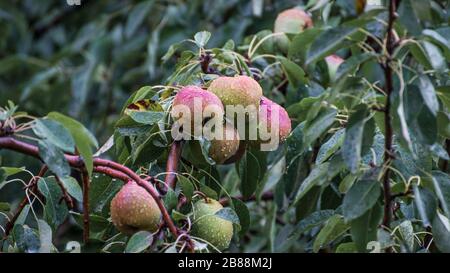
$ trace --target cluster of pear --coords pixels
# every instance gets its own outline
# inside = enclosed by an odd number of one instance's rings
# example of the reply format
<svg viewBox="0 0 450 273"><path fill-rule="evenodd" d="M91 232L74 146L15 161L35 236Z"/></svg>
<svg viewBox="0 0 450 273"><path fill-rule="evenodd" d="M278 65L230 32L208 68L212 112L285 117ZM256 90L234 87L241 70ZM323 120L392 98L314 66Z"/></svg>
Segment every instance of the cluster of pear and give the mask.
<svg viewBox="0 0 450 273"><path fill-rule="evenodd" d="M278 136L281 141L285 140L291 130L291 122L287 113L284 108L274 102L263 96L263 92L261 86L252 77L239 75L233 77L221 76L211 81L207 90L201 88L196 86L187 86L178 91L173 102L173 109L180 105L189 108L191 113L190 120L194 120L194 99L201 99L202 105L202 111L208 106L214 105L218 109L225 113L228 106L243 107L253 106L258 112L258 126L263 124L267 126L266 131L270 132L271 126L274 121L278 124L272 128L279 128ZM209 156L218 164L231 163L239 159L238 151L243 151L239 149L245 142L254 142L258 143L262 142L258 135L256 139L247 141L228 120L222 124L223 127L224 137L220 139L212 139L209 151ZM278 112L278 119L273 121L271 119L273 110ZM178 120L186 117L180 116L172 113L174 120ZM259 111L261 105L267 106L266 111ZM254 128L257 132L259 128Z"/></svg>
<svg viewBox="0 0 450 273"><path fill-rule="evenodd" d="M181 105L187 107L194 116L194 99L200 98L202 111L208 106L214 106L225 114L226 106L254 106L258 109L265 107L268 111L259 111L258 118L259 124L264 124L269 132L273 122L277 123L279 141L284 141L291 132L291 120L283 107L263 96L262 89L258 82L248 76L239 76L231 77L221 76L211 81L207 90L197 86L187 86L180 89L174 97L172 107ZM128 235L140 230L156 231L161 221L161 212L152 196L144 189L134 182L127 182L111 201L111 217L113 223L119 231ZM233 234L233 223L214 215L224 207L218 201L208 198L204 198L197 201L193 206L191 235L197 238L212 244L216 249L221 250L228 248ZM244 136L240 136L238 130L227 121L222 124L224 134L232 135L232 138L216 139L211 140L209 155L217 164L231 163L239 159L244 149L246 140ZM279 34L277 43L281 50L286 50L289 43L289 38L287 34L299 33L313 26L312 18L304 11L297 8L293 8L280 13L275 21L274 32ZM343 61L338 55L332 55L325 58L330 76L330 80L334 78L338 67ZM271 111L278 111L277 120L271 120ZM172 112L172 119L177 120L188 117L180 116ZM261 138L252 142L262 143ZM195 120L192 115L189 120Z"/></svg>

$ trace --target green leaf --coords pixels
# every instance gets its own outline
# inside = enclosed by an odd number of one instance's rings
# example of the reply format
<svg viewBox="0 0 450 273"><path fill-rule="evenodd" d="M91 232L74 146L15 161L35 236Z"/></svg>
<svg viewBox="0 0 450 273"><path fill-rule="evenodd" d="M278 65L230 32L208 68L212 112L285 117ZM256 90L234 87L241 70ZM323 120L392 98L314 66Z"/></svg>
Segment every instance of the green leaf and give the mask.
<svg viewBox="0 0 450 273"><path fill-rule="evenodd" d="M421 43L425 52L427 56L427 58L432 68L438 72L443 72L447 69L447 65L445 59L442 52L439 47L427 41L421 41Z"/></svg>
<svg viewBox="0 0 450 273"><path fill-rule="evenodd" d="M141 100L147 99L151 99L156 95L156 91L151 87L153 86L144 86L134 92L133 93L128 99L125 103L123 108L122 109L121 113L124 113L128 106Z"/></svg>
<svg viewBox="0 0 450 273"><path fill-rule="evenodd" d="M311 144L326 132L330 126L334 123L335 117L337 113L337 110L333 108L328 108L319 112L318 116L314 120L310 122L306 123L304 130L303 129L304 135L303 141L306 147Z"/></svg>
<svg viewBox="0 0 450 273"><path fill-rule="evenodd" d="M30 97L30 96L36 88L42 85L49 80L62 72L62 69L58 66L54 66L35 74L31 79L25 86L21 94L20 100L23 102Z"/></svg>
<svg viewBox="0 0 450 273"><path fill-rule="evenodd" d="M436 216L433 221L432 229L434 242L439 250L445 253L450 253L450 222L448 218L438 212Z"/></svg>
<svg viewBox="0 0 450 273"><path fill-rule="evenodd" d="M216 216L225 220L232 222L233 224L240 225L239 217L233 209L229 207L225 207L216 212L215 215Z"/></svg>
<svg viewBox="0 0 450 273"><path fill-rule="evenodd" d="M410 33L414 35L418 35L422 31L422 27L420 21L422 11L423 12L429 12L429 9L422 10L418 8L418 6L414 3L421 2L429 2L427 1L406 0L401 2L398 10L399 16L399 20L407 29Z"/></svg>
<svg viewBox="0 0 450 273"><path fill-rule="evenodd" d="M51 228L44 220L38 219L39 236L40 244L39 253L49 253L51 252L53 247L52 238L52 232Z"/></svg>
<svg viewBox="0 0 450 273"><path fill-rule="evenodd" d="M40 178L38 182L38 188L40 192L44 195L46 201L44 206L45 211L44 215L45 217L45 221L51 226L54 231L57 227L64 222L68 214L68 210L65 202L60 202L62 196L62 192L57 182L54 177L48 177L46 178Z"/></svg>
<svg viewBox="0 0 450 273"><path fill-rule="evenodd" d="M151 9L154 3L154 1L144 1L134 6L130 13L129 13L125 27L125 35L127 39L131 38L138 28L144 21L147 17L147 15Z"/></svg>
<svg viewBox="0 0 450 273"><path fill-rule="evenodd" d="M178 199L177 195L174 190L173 190L169 187L168 186L167 192L164 196L164 200L163 198L164 204L168 212L171 213L172 210L175 209L178 203Z"/></svg>
<svg viewBox="0 0 450 273"><path fill-rule="evenodd" d="M92 181L89 188L89 196L90 212L92 212L104 216L109 213L109 204L112 199L121 188L123 186L123 182L118 180L112 179L106 176L94 176L92 177Z"/></svg>
<svg viewBox="0 0 450 273"><path fill-rule="evenodd" d="M16 221L15 220L15 225L23 225L27 219L30 209L31 208L29 204L27 204L23 209L21 213L19 215Z"/></svg>
<svg viewBox="0 0 450 273"><path fill-rule="evenodd" d="M11 208L9 203L4 202L0 202L0 211L3 212L9 212Z"/></svg>
<svg viewBox="0 0 450 273"><path fill-rule="evenodd" d="M140 231L132 235L127 244L125 249L125 253L138 253L142 252L146 249L151 245L153 241L153 237L151 233L147 231Z"/></svg>
<svg viewBox="0 0 450 273"><path fill-rule="evenodd" d="M163 118L165 114L163 111L159 112L153 111L139 111L127 109L125 112L128 115L136 122L142 124L148 125L152 125L158 122Z"/></svg>
<svg viewBox="0 0 450 273"><path fill-rule="evenodd" d="M367 210L363 215L355 219L350 222L351 228L351 235L356 247L359 252L367 252L367 242L373 241L377 239L377 229L380 223L383 213L381 206L376 205L371 209Z"/></svg>
<svg viewBox="0 0 450 273"><path fill-rule="evenodd" d="M308 216L302 220L296 225L291 234L288 238L289 239L293 237L297 238L301 234L307 232L313 228L320 225L325 222L332 216L334 215L334 210L321 210L312 213Z"/></svg>
<svg viewBox="0 0 450 273"><path fill-rule="evenodd" d="M306 61L306 65L314 63L333 53L339 49L349 44L344 42L358 32L358 28L355 27L339 26L326 30L319 35L317 37L312 43L307 53Z"/></svg>
<svg viewBox="0 0 450 273"><path fill-rule="evenodd" d="M407 220L405 220L398 226L399 230L400 233L407 247L409 252L413 252L414 248L414 243L415 239L414 236L415 236L413 227L411 221Z"/></svg>
<svg viewBox="0 0 450 273"><path fill-rule="evenodd" d="M347 193L344 198L342 207L344 216L347 221L356 219L362 216L363 214L374 206L380 195L380 184L375 180L362 180L355 183L350 189Z"/></svg>
<svg viewBox="0 0 450 273"><path fill-rule="evenodd" d="M427 29L422 31L422 35L428 40L440 46L443 50L447 60L450 58L450 41L443 36L438 32L434 30L430 29Z"/></svg>
<svg viewBox="0 0 450 273"><path fill-rule="evenodd" d="M358 175L349 174L348 175L344 177L344 178L339 185L339 192L343 193L347 193L348 191L352 186L358 177L356 176Z"/></svg>
<svg viewBox="0 0 450 273"><path fill-rule="evenodd" d="M445 138L450 138L450 114L446 113L442 111L439 111L437 115L437 121L438 133Z"/></svg>
<svg viewBox="0 0 450 273"><path fill-rule="evenodd" d="M308 192L313 186L320 185L327 180L327 173L329 168L329 164L328 163L324 163L315 167L302 183L298 191L297 192L294 203L295 204L304 196L308 193Z"/></svg>
<svg viewBox="0 0 450 273"><path fill-rule="evenodd" d="M76 179L70 176L66 176L64 177L60 177L60 180L69 194L70 195L75 198L78 202L82 202L83 198L83 195L81 187Z"/></svg>
<svg viewBox="0 0 450 273"><path fill-rule="evenodd" d="M345 129L340 129L326 142L321 146L317 155L316 162L314 163L318 164L321 164L337 151L341 146L344 140L345 133Z"/></svg>
<svg viewBox="0 0 450 273"><path fill-rule="evenodd" d="M323 30L319 28L309 28L300 33L296 35L295 35L290 44L288 51L288 58L290 59L294 59L295 57L299 57L303 62L306 60L307 49L308 50L311 44L315 39Z"/></svg>
<svg viewBox="0 0 450 273"><path fill-rule="evenodd" d="M26 170L26 168L24 167L16 168L18 167L1 167L0 170L4 171L4 174L6 177L11 176L17 174Z"/></svg>
<svg viewBox="0 0 450 273"><path fill-rule="evenodd" d="M317 236L313 244L313 251L318 252L322 248L328 245L340 236L346 232L350 227L345 223L344 219L341 215L337 215L337 214L332 216L321 230Z"/></svg>
<svg viewBox="0 0 450 273"><path fill-rule="evenodd" d="M436 116L437 112L439 109L439 105L434 87L431 81L428 76L422 74L419 78L419 83L418 87L419 89L425 104L432 113Z"/></svg>
<svg viewBox="0 0 450 273"><path fill-rule="evenodd" d="M18 248L22 251L28 253L36 253L39 251L41 244L39 238L39 237L34 230L25 225L24 226L16 224L13 229L13 236Z"/></svg>
<svg viewBox="0 0 450 273"><path fill-rule="evenodd" d="M291 164L292 164L294 160L300 156L303 152L304 151L303 138L304 138L303 133L305 123L304 122L300 124L295 128L294 129L289 136L286 141L287 150L286 155L286 164L288 168Z"/></svg>
<svg viewBox="0 0 450 273"><path fill-rule="evenodd" d="M248 198L255 192L258 185L261 171L260 169L260 165L256 156L250 151L246 151L242 158L237 162L237 168L240 179L240 188L242 193L244 197Z"/></svg>
<svg viewBox="0 0 450 273"><path fill-rule="evenodd" d="M366 105L361 104L356 108L356 112L351 115L347 124L344 142L342 148L342 156L347 166L352 173L356 173L359 168L359 164L361 160L361 153L363 141L364 128L367 121L368 110Z"/></svg>
<svg viewBox="0 0 450 273"><path fill-rule="evenodd" d="M187 178L181 175L178 175L178 182L181 188L183 194L187 199L189 203L194 193L194 186L191 181Z"/></svg>
<svg viewBox="0 0 450 273"><path fill-rule="evenodd" d="M203 48L208 42L211 36L211 33L207 31L200 31L202 32L198 32L194 35L194 39L198 47Z"/></svg>
<svg viewBox="0 0 450 273"><path fill-rule="evenodd" d="M289 82L292 86L292 87L296 88L302 84L304 84L308 83L307 77L306 79L305 77L305 73L302 68L295 63L283 57L278 57L282 65L284 71Z"/></svg>
<svg viewBox="0 0 450 273"><path fill-rule="evenodd" d="M59 177L65 177L70 175L70 167L64 155L63 151L56 146L49 142L38 140L39 153L40 157L45 163L52 172Z"/></svg>
<svg viewBox="0 0 450 273"><path fill-rule="evenodd" d="M336 253L358 253L358 251L356 247L356 244L352 242L347 242L349 243L343 243L339 245L336 249Z"/></svg>
<svg viewBox="0 0 450 273"><path fill-rule="evenodd" d="M56 112L51 112L46 116L50 119L55 120L63 124L70 132L74 140L79 153L82 156L88 172L90 176L92 175L93 165L92 148L98 148L98 143L94 136L79 122L71 118Z"/></svg>
<svg viewBox="0 0 450 273"><path fill-rule="evenodd" d="M250 225L250 213L245 203L239 199L235 198L232 198L232 204L237 215L239 219L239 224L241 227L240 233L241 235L245 234L248 229Z"/></svg>
<svg viewBox="0 0 450 273"><path fill-rule="evenodd" d="M424 227L429 227L434 218L435 218L437 206L437 201L433 195L428 189L420 187L414 184L413 188L414 192L414 199L417 210L421 220Z"/></svg>
<svg viewBox="0 0 450 273"><path fill-rule="evenodd" d="M52 120L46 119L37 119L34 124L32 128L34 133L40 138L49 142L56 146L62 150L70 153L74 153L74 149L75 145L74 141L70 133L63 125L58 122Z"/></svg>
<svg viewBox="0 0 450 273"><path fill-rule="evenodd" d="M338 81L342 79L345 79L347 75L354 72L359 66L368 61L373 59L377 56L376 55L372 53L362 53L364 54L355 55L346 60L338 67L335 78L335 81Z"/></svg>
<svg viewBox="0 0 450 273"><path fill-rule="evenodd" d="M95 239L101 239L106 229L111 228L111 222L106 218L99 215L91 214L89 214L90 230L90 238ZM83 226L84 217L83 214L71 211L70 213L74 218L79 227L82 228Z"/></svg>
<svg viewBox="0 0 450 273"><path fill-rule="evenodd" d="M439 171L433 171L432 174L432 180L435 192L439 200L443 210L448 219L449 217L450 219L450 176L447 174L443 172Z"/></svg>

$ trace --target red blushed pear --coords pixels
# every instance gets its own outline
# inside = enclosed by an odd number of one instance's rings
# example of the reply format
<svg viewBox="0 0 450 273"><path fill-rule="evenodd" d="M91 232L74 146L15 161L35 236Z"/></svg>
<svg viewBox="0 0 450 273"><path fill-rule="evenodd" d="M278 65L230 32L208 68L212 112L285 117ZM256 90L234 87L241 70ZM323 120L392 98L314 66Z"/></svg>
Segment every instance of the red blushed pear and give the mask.
<svg viewBox="0 0 450 273"><path fill-rule="evenodd" d="M261 135L261 126L268 126L263 130L271 135L272 126L274 128L278 128L278 135L280 143L285 141L289 135L291 131L291 121L286 111L283 107L276 103L265 97L262 97L260 104L259 121L259 130ZM266 143L270 141L265 139L257 139L259 140L252 142L257 144ZM277 120L272 120L272 113L275 112L274 117L278 116Z"/></svg>
<svg viewBox="0 0 450 273"><path fill-rule="evenodd" d="M223 127L223 137L220 139L211 139L211 145L209 151L209 156L218 164L222 164L237 153L240 144L240 140L239 135L236 129L229 123L225 123Z"/></svg>
<svg viewBox="0 0 450 273"><path fill-rule="evenodd" d="M279 14L276 19L274 25L274 33L284 33L276 37L277 45L280 49L282 51L286 53L288 51L289 43L289 38L284 34L297 34L303 32L305 29L313 27L313 22L310 16L303 10L299 8L294 8L283 11Z"/></svg>
<svg viewBox="0 0 450 273"><path fill-rule="evenodd" d="M208 90L217 95L225 106L236 106L241 105L245 107L252 105L258 107L260 99L262 95L262 89L260 85L253 78L246 76L241 76L229 77L223 76L213 80L210 85Z"/></svg>
<svg viewBox="0 0 450 273"><path fill-rule="evenodd" d="M196 122L194 118L196 110L201 112L197 113L201 118L209 110L215 110L219 116L218 118L222 117L224 112L224 108L222 103L220 99L213 93L196 86L186 86L179 90L175 97L173 101L171 114L172 118L176 121L181 121L182 124L187 124L190 120L191 126L191 134L194 133L194 122ZM200 126L203 124L204 120L201 120L198 125ZM198 109L195 109L196 105L199 105ZM186 109L189 112L185 113Z"/></svg>
<svg viewBox="0 0 450 273"><path fill-rule="evenodd" d="M325 56L325 61L327 65L330 81L334 81L336 78L336 73L338 69L338 68L344 61L344 59L343 59L337 55L334 54L326 57Z"/></svg>
<svg viewBox="0 0 450 273"><path fill-rule="evenodd" d="M161 212L157 204L151 195L143 188L133 181L130 181L124 185L112 200L110 209L112 222L117 229L124 234L131 235L138 231L146 231L155 232L158 228L161 218Z"/></svg>

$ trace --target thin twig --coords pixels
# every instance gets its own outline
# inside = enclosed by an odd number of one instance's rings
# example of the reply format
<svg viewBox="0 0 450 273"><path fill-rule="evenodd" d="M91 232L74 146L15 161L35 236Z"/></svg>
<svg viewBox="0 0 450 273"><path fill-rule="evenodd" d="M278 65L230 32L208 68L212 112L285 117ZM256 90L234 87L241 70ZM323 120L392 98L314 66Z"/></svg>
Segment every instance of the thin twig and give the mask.
<svg viewBox="0 0 450 273"><path fill-rule="evenodd" d="M24 208L27 204L28 204L29 200L26 195L20 203L16 211L13 216L10 220L6 225L5 230L5 237L8 236L19 216ZM31 186L29 190L33 192L37 190L37 179L44 176L48 169L47 165L43 165L40 170L37 176L35 176L30 180L30 184Z"/></svg>
<svg viewBox="0 0 450 273"><path fill-rule="evenodd" d="M64 185L58 176L55 176L56 180L58 184L61 189L63 195L62 197L65 201L69 209L73 209L74 205L73 200L68 193L68 192Z"/></svg>
<svg viewBox="0 0 450 273"><path fill-rule="evenodd" d="M88 242L90 233L89 216L89 197L90 179L88 174L86 170L83 170L82 173L83 193L83 240L86 244Z"/></svg>

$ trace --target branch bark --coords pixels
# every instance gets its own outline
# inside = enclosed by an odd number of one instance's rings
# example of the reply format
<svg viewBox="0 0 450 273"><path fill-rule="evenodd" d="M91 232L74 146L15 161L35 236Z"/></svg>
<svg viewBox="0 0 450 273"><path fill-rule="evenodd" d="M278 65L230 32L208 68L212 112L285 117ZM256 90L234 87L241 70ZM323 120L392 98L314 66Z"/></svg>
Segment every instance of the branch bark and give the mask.
<svg viewBox="0 0 450 273"><path fill-rule="evenodd" d="M171 147L168 158L166 166L166 171L165 184L172 189L175 189L177 180L177 176L176 173L178 168L178 164L181 156L182 146L182 142L178 141L174 141Z"/></svg>
<svg viewBox="0 0 450 273"><path fill-rule="evenodd" d="M389 16L387 30L386 47L387 53L386 59L383 65L384 72L386 83L385 89L386 97L386 101L384 109L385 135L384 167L383 184L384 202L385 200L384 208L383 227L389 228L391 223L392 215L392 200L390 182L390 170L389 166L393 158L393 151L392 147L393 141L393 133L391 111L391 99L393 91L393 72L391 67L392 59L392 54L395 46L393 39L393 25L396 18L396 8L394 0L389 0Z"/></svg>
<svg viewBox="0 0 450 273"><path fill-rule="evenodd" d="M83 240L86 244L87 243L89 239L90 230L89 211L89 195L90 181L89 176L86 170L83 170L82 173L83 193Z"/></svg>

